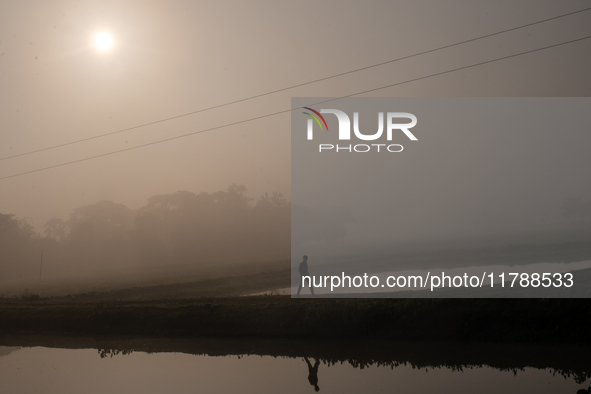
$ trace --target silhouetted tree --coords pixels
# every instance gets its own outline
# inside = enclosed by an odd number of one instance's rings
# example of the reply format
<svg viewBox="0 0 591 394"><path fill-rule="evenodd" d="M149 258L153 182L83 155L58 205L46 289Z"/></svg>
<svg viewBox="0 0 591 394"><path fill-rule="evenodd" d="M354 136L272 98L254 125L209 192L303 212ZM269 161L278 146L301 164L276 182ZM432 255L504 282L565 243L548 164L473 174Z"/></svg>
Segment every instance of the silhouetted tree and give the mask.
<svg viewBox="0 0 591 394"><path fill-rule="evenodd" d="M113 267L122 264L129 264L131 256L129 239L134 219L134 212L125 206L109 201L102 201L95 204L83 206L75 209L72 213L67 223L69 232L68 243L78 263L83 266L96 268Z"/></svg>
<svg viewBox="0 0 591 394"><path fill-rule="evenodd" d="M148 204L138 210L135 222L134 240L144 259L155 264L157 259L173 263L193 263L201 261L247 260L283 256L289 254L289 244L290 218L289 203L278 193L263 196L256 204L252 205L245 186L233 184L224 191L196 194L186 191L180 191L173 194L153 196L148 200Z"/></svg>
<svg viewBox="0 0 591 394"><path fill-rule="evenodd" d="M0 214L0 273L4 279L13 276L22 276L32 269L34 251L31 247L37 236L32 226L24 220L18 219L15 215L9 214Z"/></svg>
<svg viewBox="0 0 591 394"><path fill-rule="evenodd" d="M50 219L46 223L44 227L44 233L46 237L53 239L57 241L63 241L66 239L67 229L67 224L61 219L55 217Z"/></svg>
<svg viewBox="0 0 591 394"><path fill-rule="evenodd" d="M108 200L74 209L66 222L57 218L50 219L45 225L43 239L38 239L31 226L11 215L1 215L0 220L0 256L6 257L0 261L0 270L7 268L6 260L11 252L10 260L18 264L15 256L20 253L19 261L28 261L38 269L39 255L43 251L45 260L55 273L59 270L73 272L79 270L111 268L134 265L152 265L220 263L231 261L253 261L290 256L290 218L291 204L279 193L264 194L256 203L249 197L245 186L233 184L223 191L194 193L187 191L151 196L145 206L134 211L123 205Z"/></svg>

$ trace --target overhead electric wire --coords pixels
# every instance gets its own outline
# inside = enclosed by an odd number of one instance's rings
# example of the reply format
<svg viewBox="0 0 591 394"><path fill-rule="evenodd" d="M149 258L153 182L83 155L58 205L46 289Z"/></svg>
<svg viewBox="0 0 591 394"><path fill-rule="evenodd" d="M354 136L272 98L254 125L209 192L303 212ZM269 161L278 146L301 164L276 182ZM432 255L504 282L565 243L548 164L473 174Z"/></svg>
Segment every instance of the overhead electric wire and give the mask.
<svg viewBox="0 0 591 394"><path fill-rule="evenodd" d="M103 157L137 149L191 136L219 129L249 122L298 110L303 107L297 107L251 118L185 134L156 141L128 148L88 157L24 172L3 177L0 177L0 181L42 171ZM376 91L438 76L487 64L520 56L585 40L590 39L591 35L563 42L510 55L444 71L395 83L374 88L335 98L314 103L307 106L309 106L321 104Z"/></svg>
<svg viewBox="0 0 591 394"><path fill-rule="evenodd" d="M47 147L22 153L0 158L1 161L38 153L80 143L129 131L181 118L251 100L324 81L366 70L419 56L472 42L532 26L580 13L591 10L591 6L587 8L553 17L488 34L466 40L409 55L363 67L301 83L232 101L194 111L165 118L125 128L102 134Z"/></svg>

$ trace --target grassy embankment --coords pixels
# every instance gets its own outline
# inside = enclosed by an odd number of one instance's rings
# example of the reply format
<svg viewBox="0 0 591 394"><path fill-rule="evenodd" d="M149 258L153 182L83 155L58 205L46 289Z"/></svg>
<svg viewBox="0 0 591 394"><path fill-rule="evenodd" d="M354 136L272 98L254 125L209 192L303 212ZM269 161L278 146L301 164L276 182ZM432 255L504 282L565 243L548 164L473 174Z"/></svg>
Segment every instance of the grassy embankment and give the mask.
<svg viewBox="0 0 591 394"><path fill-rule="evenodd" d="M81 335L140 336L243 337L309 339L376 339L395 340L408 339L531 342L591 343L588 330L591 325L591 302L586 300L550 299L387 299L371 300L292 299L288 296L252 296L177 300L167 300L91 302L64 300L5 300L0 303L0 333L44 333Z"/></svg>
<svg viewBox="0 0 591 394"><path fill-rule="evenodd" d="M258 273L241 273L236 269L233 277L228 277L227 271L210 275L208 279L173 284L164 282L149 286L139 286L65 296L52 296L0 297L0 333L36 333L114 336L147 336L317 339L432 340L494 341L540 343L591 343L588 331L591 326L591 301L584 299L293 299L288 296L257 296L241 297L229 295L250 294L289 286L291 269L286 265L272 269L261 267Z"/></svg>

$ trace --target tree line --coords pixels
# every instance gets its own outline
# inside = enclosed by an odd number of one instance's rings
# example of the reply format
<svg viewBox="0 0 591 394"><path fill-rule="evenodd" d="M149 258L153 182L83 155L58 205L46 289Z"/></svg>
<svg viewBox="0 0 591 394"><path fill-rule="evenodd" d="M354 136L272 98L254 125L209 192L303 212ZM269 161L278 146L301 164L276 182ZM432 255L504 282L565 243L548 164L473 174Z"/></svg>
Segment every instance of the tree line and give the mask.
<svg viewBox="0 0 591 394"><path fill-rule="evenodd" d="M232 184L224 191L195 193L187 191L151 196L146 205L134 210L112 201L102 201L74 209L67 220L52 218L45 224L43 234L36 233L31 225L24 220L10 214L0 214L0 278L6 279L39 275L41 254L48 269L54 275L83 271L150 266L215 263L263 260L288 257L290 252L290 223L291 205L283 195L276 192L265 194L255 201L247 196L247 188L243 185Z"/></svg>

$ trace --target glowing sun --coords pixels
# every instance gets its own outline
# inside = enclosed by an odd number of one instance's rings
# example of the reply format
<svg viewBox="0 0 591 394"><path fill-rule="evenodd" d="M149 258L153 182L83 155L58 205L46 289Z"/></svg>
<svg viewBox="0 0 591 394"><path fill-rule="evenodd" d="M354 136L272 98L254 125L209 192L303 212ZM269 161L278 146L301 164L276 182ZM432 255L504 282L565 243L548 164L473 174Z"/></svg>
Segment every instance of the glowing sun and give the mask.
<svg viewBox="0 0 591 394"><path fill-rule="evenodd" d="M93 41L94 45L96 49L102 52L106 52L112 49L112 48L114 44L114 40L112 35L106 32L100 32L95 35Z"/></svg>

